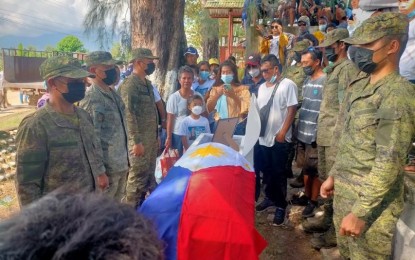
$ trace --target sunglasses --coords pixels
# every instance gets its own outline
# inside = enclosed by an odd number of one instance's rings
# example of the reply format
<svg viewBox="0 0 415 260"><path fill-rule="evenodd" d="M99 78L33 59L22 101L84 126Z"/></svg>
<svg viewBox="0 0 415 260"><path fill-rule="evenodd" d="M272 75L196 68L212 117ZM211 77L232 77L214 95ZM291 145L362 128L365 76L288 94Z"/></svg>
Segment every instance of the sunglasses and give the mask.
<svg viewBox="0 0 415 260"><path fill-rule="evenodd" d="M262 68L261 73L268 73L269 71L269 70L273 69L271 68L267 69L263 69Z"/></svg>
<svg viewBox="0 0 415 260"><path fill-rule="evenodd" d="M298 26L306 26L306 23L298 23Z"/></svg>
<svg viewBox="0 0 415 260"><path fill-rule="evenodd" d="M271 26L272 29L278 29L280 27L278 26Z"/></svg>

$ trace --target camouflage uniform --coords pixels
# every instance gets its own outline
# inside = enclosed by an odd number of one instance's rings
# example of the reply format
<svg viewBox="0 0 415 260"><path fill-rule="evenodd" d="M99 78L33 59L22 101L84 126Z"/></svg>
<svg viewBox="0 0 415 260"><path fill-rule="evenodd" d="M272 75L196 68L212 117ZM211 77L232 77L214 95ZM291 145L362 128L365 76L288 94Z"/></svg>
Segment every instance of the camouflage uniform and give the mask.
<svg viewBox="0 0 415 260"><path fill-rule="evenodd" d="M24 205L28 204L49 192L66 184L74 189L95 191L95 178L105 172L100 151L100 144L94 133L94 128L88 113L81 109L75 107L75 115L65 115L57 112L48 104L41 109L23 119L18 129L16 140L17 147L16 160L17 164L16 179L16 186L20 204ZM42 78L47 79L59 76L71 78L82 78L92 75L81 68L80 63L69 57L53 57L45 61L40 67Z"/></svg>
<svg viewBox="0 0 415 260"><path fill-rule="evenodd" d="M337 151L332 149L331 143L335 126L344 94L345 89L347 88L351 81L355 79L359 71L353 62L345 58L338 61L326 68L327 78L326 82L324 85L323 99L320 108L320 112L318 120L317 136L318 152L318 167L319 177L323 181L327 178L327 174L333 165L336 154ZM323 43L318 47L327 47L350 36L347 29L340 28L332 31L326 35Z"/></svg>
<svg viewBox="0 0 415 260"><path fill-rule="evenodd" d="M135 206L139 204L142 200L147 192L152 190L156 186L154 175L158 146L157 137L158 115L154 97L153 88L149 80L142 81L138 76L131 74L120 86L119 91L126 107L126 116L127 120L129 145L130 149L136 144L142 143L145 150L144 155L139 157L131 156L130 158L131 166L127 181L126 192L126 202ZM150 50L141 48L133 50L133 59L146 58L157 58L152 55Z"/></svg>
<svg viewBox="0 0 415 260"><path fill-rule="evenodd" d="M293 81L297 85L298 93L298 103L296 115L294 120L292 129L294 138L292 139L293 143L289 151L287 163L286 170L288 174L287 176L292 176L292 163L294 159L297 142L295 136L298 123L299 109L301 106L303 98L302 95L302 87L305 80L306 76L300 63L296 64L285 68L282 73L282 78L287 78ZM292 53L296 52L300 53L305 50L309 47L309 41L303 40L296 43L295 44L291 51ZM293 59L288 59L290 65Z"/></svg>
<svg viewBox="0 0 415 260"><path fill-rule="evenodd" d="M302 97L302 87L304 82L306 78L306 76L300 63L296 63L295 65L286 67L283 71L282 74L282 78L287 78L291 80L297 85L298 89L298 99L300 105L301 103L303 98ZM293 48L292 48L291 52L297 52L301 53L309 47L309 43L306 39L301 41L297 42Z"/></svg>
<svg viewBox="0 0 415 260"><path fill-rule="evenodd" d="M86 92L85 98L78 104L91 115L95 129L96 134L99 138L101 143L104 164L109 181L109 187L106 191L110 196L120 201L124 197L126 182L129 166L127 133L125 117L125 107L120 96L110 89L106 91L97 85L92 84ZM86 55L85 62L88 67L94 65L114 65L120 62L112 59L111 53L100 51L96 51Z"/></svg>
<svg viewBox="0 0 415 260"><path fill-rule="evenodd" d="M369 76L359 75L359 78L351 83L351 91L344 103L346 115L339 117L345 119L343 130L335 163L330 172L335 180L334 215L334 222L338 233L343 218L351 212L366 223L365 229L361 235L357 238L338 236L338 242L341 255L352 259L388 259L391 254L391 243L396 224L403 207L403 179L402 168L414 134L415 124L415 87L395 71L371 85ZM396 13L384 13L366 20L354 33L353 37L345 39L346 44L364 44L373 42L387 35L406 34L408 24L406 16Z"/></svg>

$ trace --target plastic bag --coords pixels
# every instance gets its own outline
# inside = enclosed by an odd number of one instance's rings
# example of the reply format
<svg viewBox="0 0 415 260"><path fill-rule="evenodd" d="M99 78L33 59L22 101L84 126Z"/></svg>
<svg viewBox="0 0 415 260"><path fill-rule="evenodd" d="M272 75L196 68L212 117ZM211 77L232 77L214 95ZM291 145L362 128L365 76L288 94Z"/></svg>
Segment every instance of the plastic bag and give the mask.
<svg viewBox="0 0 415 260"><path fill-rule="evenodd" d="M160 184L160 182L161 182L163 178L162 174L161 161L160 162L161 156L159 156L158 158L157 156L156 162L155 173L154 173L157 185L158 184Z"/></svg>
<svg viewBox="0 0 415 260"><path fill-rule="evenodd" d="M179 159L179 153L177 149L165 149L161 155L160 158L161 169L162 173L162 177L164 178L167 174L170 169Z"/></svg>

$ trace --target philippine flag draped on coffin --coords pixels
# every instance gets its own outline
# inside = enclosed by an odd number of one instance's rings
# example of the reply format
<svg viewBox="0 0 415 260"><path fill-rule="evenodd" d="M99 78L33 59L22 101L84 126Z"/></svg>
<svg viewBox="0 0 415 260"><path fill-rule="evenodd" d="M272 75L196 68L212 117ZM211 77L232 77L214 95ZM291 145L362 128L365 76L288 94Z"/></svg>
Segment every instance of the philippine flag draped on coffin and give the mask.
<svg viewBox="0 0 415 260"><path fill-rule="evenodd" d="M166 244L165 256L167 260L204 260L219 260L223 259L232 260L256 260L267 244L255 228L254 196L255 182L255 175L251 166L244 157L229 147L216 143L207 143L189 149L170 171L167 176L141 206L140 212L154 222L160 237Z"/></svg>

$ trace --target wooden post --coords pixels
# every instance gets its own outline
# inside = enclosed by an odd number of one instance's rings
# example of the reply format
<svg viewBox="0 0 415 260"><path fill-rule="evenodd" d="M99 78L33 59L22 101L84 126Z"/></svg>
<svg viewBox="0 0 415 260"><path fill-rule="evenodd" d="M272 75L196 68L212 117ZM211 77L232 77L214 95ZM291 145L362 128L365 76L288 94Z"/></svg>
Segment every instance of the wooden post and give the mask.
<svg viewBox="0 0 415 260"><path fill-rule="evenodd" d="M228 18L229 19L228 24L228 53L226 58L228 58L231 54L232 56L233 40L233 20L232 9L229 9Z"/></svg>

